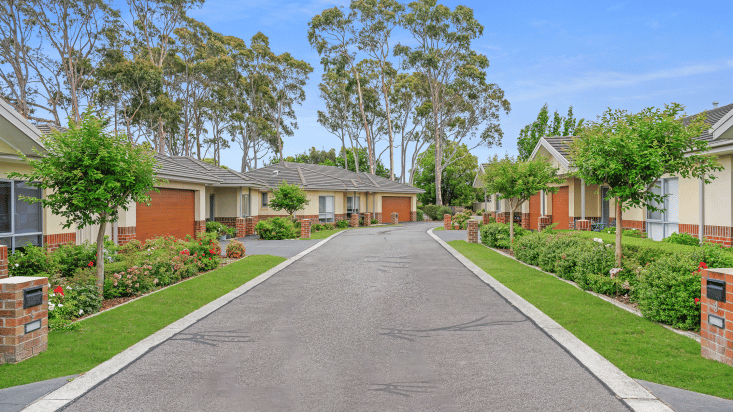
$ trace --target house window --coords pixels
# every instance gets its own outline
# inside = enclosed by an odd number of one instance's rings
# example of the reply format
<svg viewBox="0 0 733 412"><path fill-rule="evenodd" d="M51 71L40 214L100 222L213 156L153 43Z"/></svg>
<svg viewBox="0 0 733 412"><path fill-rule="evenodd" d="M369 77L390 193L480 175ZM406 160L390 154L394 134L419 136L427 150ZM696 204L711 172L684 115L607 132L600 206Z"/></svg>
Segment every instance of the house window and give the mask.
<svg viewBox="0 0 733 412"><path fill-rule="evenodd" d="M0 181L0 245L5 245L12 251L30 244L37 246L42 246L42 209L40 203L31 204L21 199L20 197L41 198L41 189L22 181Z"/></svg>
<svg viewBox="0 0 733 412"><path fill-rule="evenodd" d="M335 218L334 207L334 196L319 196L319 222L324 223L333 223Z"/></svg>
<svg viewBox="0 0 733 412"><path fill-rule="evenodd" d="M209 220L211 221L215 221L215 196L214 194L210 194L209 199Z"/></svg>
<svg viewBox="0 0 733 412"><path fill-rule="evenodd" d="M360 212L360 198L361 197L358 196L354 197L347 197L347 218L350 218L352 214L356 213L357 214L361 213Z"/></svg>
<svg viewBox="0 0 733 412"><path fill-rule="evenodd" d="M262 193L262 207L268 207L268 194L269 193L266 192Z"/></svg>
<svg viewBox="0 0 733 412"><path fill-rule="evenodd" d="M667 179L661 179L658 183L651 191L655 194L665 196L663 202L654 204L660 211L647 210L647 234L650 239L659 241L671 235L679 230L679 187L677 178L669 178Z"/></svg>
<svg viewBox="0 0 733 412"><path fill-rule="evenodd" d="M250 194L243 194L242 197L242 217L247 217L251 216Z"/></svg>

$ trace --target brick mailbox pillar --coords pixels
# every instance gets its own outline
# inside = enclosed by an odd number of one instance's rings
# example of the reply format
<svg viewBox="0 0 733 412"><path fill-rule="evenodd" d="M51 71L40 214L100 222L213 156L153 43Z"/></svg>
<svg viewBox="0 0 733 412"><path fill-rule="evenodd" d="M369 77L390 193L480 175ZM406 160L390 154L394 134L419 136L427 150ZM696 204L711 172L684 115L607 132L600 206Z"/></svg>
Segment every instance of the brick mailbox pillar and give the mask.
<svg viewBox="0 0 733 412"><path fill-rule="evenodd" d="M591 221L586 219L580 219L582 220L577 220L575 223L576 230L585 231L590 231L591 229Z"/></svg>
<svg viewBox="0 0 733 412"><path fill-rule="evenodd" d="M255 232L255 228L256 222L255 222L253 217L249 217L245 218L245 236L248 235L253 235Z"/></svg>
<svg viewBox="0 0 733 412"><path fill-rule="evenodd" d="M449 214L444 214L444 229L447 230L451 230L452 227L451 222L451 215Z"/></svg>
<svg viewBox="0 0 733 412"><path fill-rule="evenodd" d="M703 269L701 273L702 278L701 319L701 355L706 358L714 360L733 366L733 269L728 268L724 269Z"/></svg>
<svg viewBox="0 0 733 412"><path fill-rule="evenodd" d="M538 230L541 231L548 227L552 225L551 218L548 216L542 216L538 218Z"/></svg>
<svg viewBox="0 0 733 412"><path fill-rule="evenodd" d="M48 321L48 279L44 277L32 277L18 276L0 279L0 304L3 308L0 312L0 364L11 363L17 363L41 353L47 349Z"/></svg>
<svg viewBox="0 0 733 412"><path fill-rule="evenodd" d="M478 220L472 219L467 221L467 243L479 243L479 233Z"/></svg>
<svg viewBox="0 0 733 412"><path fill-rule="evenodd" d="M353 212L350 218L350 227L358 227L359 225L359 214Z"/></svg>
<svg viewBox="0 0 733 412"><path fill-rule="evenodd" d="M9 276L8 271L8 253L7 246L0 246L0 280ZM2 309L1 305L0 309Z"/></svg>
<svg viewBox="0 0 733 412"><path fill-rule="evenodd" d="M307 239L311 237L311 226L310 219L302 219L300 222L301 238L303 239Z"/></svg>
<svg viewBox="0 0 733 412"><path fill-rule="evenodd" d="M371 224L371 218L372 214L370 213L365 213L364 216L364 226L370 226Z"/></svg>
<svg viewBox="0 0 733 412"><path fill-rule="evenodd" d="M246 219L244 218L236 218L235 221L236 233L236 237L242 237L246 236Z"/></svg>
<svg viewBox="0 0 733 412"><path fill-rule="evenodd" d="M391 224L395 225L399 223L399 219L398 214L397 212L392 212L391 215Z"/></svg>

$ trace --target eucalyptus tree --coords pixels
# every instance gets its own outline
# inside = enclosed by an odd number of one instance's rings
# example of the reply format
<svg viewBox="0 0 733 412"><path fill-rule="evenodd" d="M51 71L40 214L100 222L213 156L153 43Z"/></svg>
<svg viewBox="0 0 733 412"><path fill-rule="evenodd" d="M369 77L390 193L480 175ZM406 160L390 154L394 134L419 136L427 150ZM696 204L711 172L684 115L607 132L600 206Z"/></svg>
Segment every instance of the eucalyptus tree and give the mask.
<svg viewBox="0 0 733 412"><path fill-rule="evenodd" d="M333 71L322 74L322 81L319 85L320 96L325 105L325 111L317 110L317 121L330 133L338 137L341 142L341 152L347 170L348 168L348 159L346 145L346 141L350 136L349 126L350 120L349 113L352 109L351 99L353 92L348 75L347 73L338 73Z"/></svg>
<svg viewBox="0 0 733 412"><path fill-rule="evenodd" d="M393 30L399 26L399 16L404 10L404 5L394 0L352 0L350 7L355 13L361 27L357 35L357 42L359 49L363 51L378 64L381 87L388 133L390 165L390 179L394 181L394 137L390 111L390 90L396 71L388 60L392 52L389 41Z"/></svg>
<svg viewBox="0 0 733 412"><path fill-rule="evenodd" d="M25 10L27 2L23 0L6 0L0 3L0 78L3 82L0 86L0 91L5 99L25 118L33 119L35 97L34 78L34 73L29 61L41 53L39 44L34 41L34 34L37 28L35 22L27 17Z"/></svg>
<svg viewBox="0 0 733 412"><path fill-rule="evenodd" d="M308 75L313 72L313 67L307 62L295 59L288 53L284 53L274 59L274 66L273 75L271 81L272 92L274 96L277 110L277 114L272 115L275 122L277 149L281 163L283 161L282 142L280 135L281 128L286 135L293 136L293 129L298 128L293 104L301 104L305 99L305 92L304 88L308 79ZM289 125L285 125L285 119L290 119Z"/></svg>
<svg viewBox="0 0 733 412"><path fill-rule="evenodd" d="M414 70L423 76L428 87L435 147L435 185L439 188L442 184L442 170L460 158L457 148L464 139L478 137L478 145L486 146L499 145L503 134L498 122L500 109L508 114L510 106L499 86L486 82L486 70L490 64L487 58L471 49L471 41L482 35L484 27L474 18L472 9L459 5L453 10L432 0L419 0L411 2L400 20L402 26L410 32L417 45L413 47L401 44L395 45L395 55L402 58L402 68ZM436 204L443 205L441 190L436 190ZM445 150L447 140L454 141L453 149Z"/></svg>
<svg viewBox="0 0 733 412"><path fill-rule="evenodd" d="M100 35L119 18L119 13L106 0L29 0L27 9L28 18L35 23L40 38L45 44L44 48L54 53L52 59L58 66L63 79L57 83L63 84L70 111L70 118L76 122L81 121L82 92L94 78L92 74L98 57L96 53L105 37Z"/></svg>
<svg viewBox="0 0 733 412"><path fill-rule="evenodd" d="M356 92L358 99L358 106L366 136L367 146L369 157L369 167L370 173L374 173L375 167L375 156L372 139L365 109L361 75L358 69L357 50L358 35L355 26L355 15L353 11L347 15L337 6L326 10L315 16L309 23L308 38L310 43L322 57L321 62L325 71L348 71L354 79L356 84Z"/></svg>
<svg viewBox="0 0 733 412"><path fill-rule="evenodd" d="M394 109L391 113L395 121L395 129L400 136L401 171L400 182L414 184L416 162L425 145L430 143L428 138L432 135L429 130L429 115L430 111L426 88L423 78L418 74L401 74L396 75L394 86L389 96ZM406 175L409 171L409 181Z"/></svg>

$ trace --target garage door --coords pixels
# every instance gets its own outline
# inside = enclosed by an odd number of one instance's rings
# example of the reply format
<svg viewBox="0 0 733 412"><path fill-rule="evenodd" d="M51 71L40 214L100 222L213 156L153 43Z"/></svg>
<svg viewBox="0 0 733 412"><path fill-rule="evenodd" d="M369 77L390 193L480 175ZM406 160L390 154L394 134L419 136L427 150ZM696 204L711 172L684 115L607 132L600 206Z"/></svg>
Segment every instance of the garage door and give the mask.
<svg viewBox="0 0 733 412"><path fill-rule="evenodd" d="M398 213L398 221L401 222L410 221L411 198L407 197L382 197L382 223L390 223L391 219L391 213L396 212Z"/></svg>
<svg viewBox="0 0 733 412"><path fill-rule="evenodd" d="M555 229L569 229L569 205L568 201L569 193L568 185L563 187L560 187L558 192L552 195L552 223L558 223Z"/></svg>
<svg viewBox="0 0 733 412"><path fill-rule="evenodd" d="M187 235L194 236L195 210L195 200L194 191L170 189L160 189L160 192L150 192L151 199L150 206L141 203L137 203L137 211L136 238L141 241L155 237L172 235L178 238L183 238Z"/></svg>

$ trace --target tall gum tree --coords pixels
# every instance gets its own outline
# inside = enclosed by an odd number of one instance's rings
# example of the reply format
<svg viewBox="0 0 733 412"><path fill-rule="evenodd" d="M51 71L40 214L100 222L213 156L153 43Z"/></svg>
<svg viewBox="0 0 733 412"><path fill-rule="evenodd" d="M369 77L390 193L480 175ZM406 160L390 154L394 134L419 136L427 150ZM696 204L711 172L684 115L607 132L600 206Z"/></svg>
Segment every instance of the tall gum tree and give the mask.
<svg viewBox="0 0 733 412"><path fill-rule="evenodd" d="M614 199L616 214L616 266L621 268L622 252L623 212L633 207L660 212L658 205L663 203L665 196L655 194L652 190L665 174L685 178L702 179L706 184L716 177L709 173L723 169L716 161L714 156L704 154L708 147L708 142L697 139L707 127L704 113L693 119L682 117L684 106L673 102L662 109L652 107L644 109L637 113L609 109L594 122L584 127L581 133L569 145L576 176L585 180L586 184L609 186L608 199Z"/></svg>
<svg viewBox="0 0 733 412"><path fill-rule="evenodd" d="M402 26L410 32L417 45L413 47L401 44L395 45L394 54L402 58L402 68L414 70L423 76L428 87L431 110L436 169L435 186L442 187L442 170L458 159L457 149L465 138L478 138L478 143L472 147L500 145L503 134L499 125L499 111L509 112L510 104L504 97L504 91L495 84L486 82L486 70L490 64L487 58L471 49L471 42L482 35L484 27L474 18L473 10L464 6L458 6L453 10L432 0L420 0L409 3L400 21ZM446 151L444 143L448 140L456 142L455 149ZM437 190L436 204L443 205L441 191Z"/></svg>

